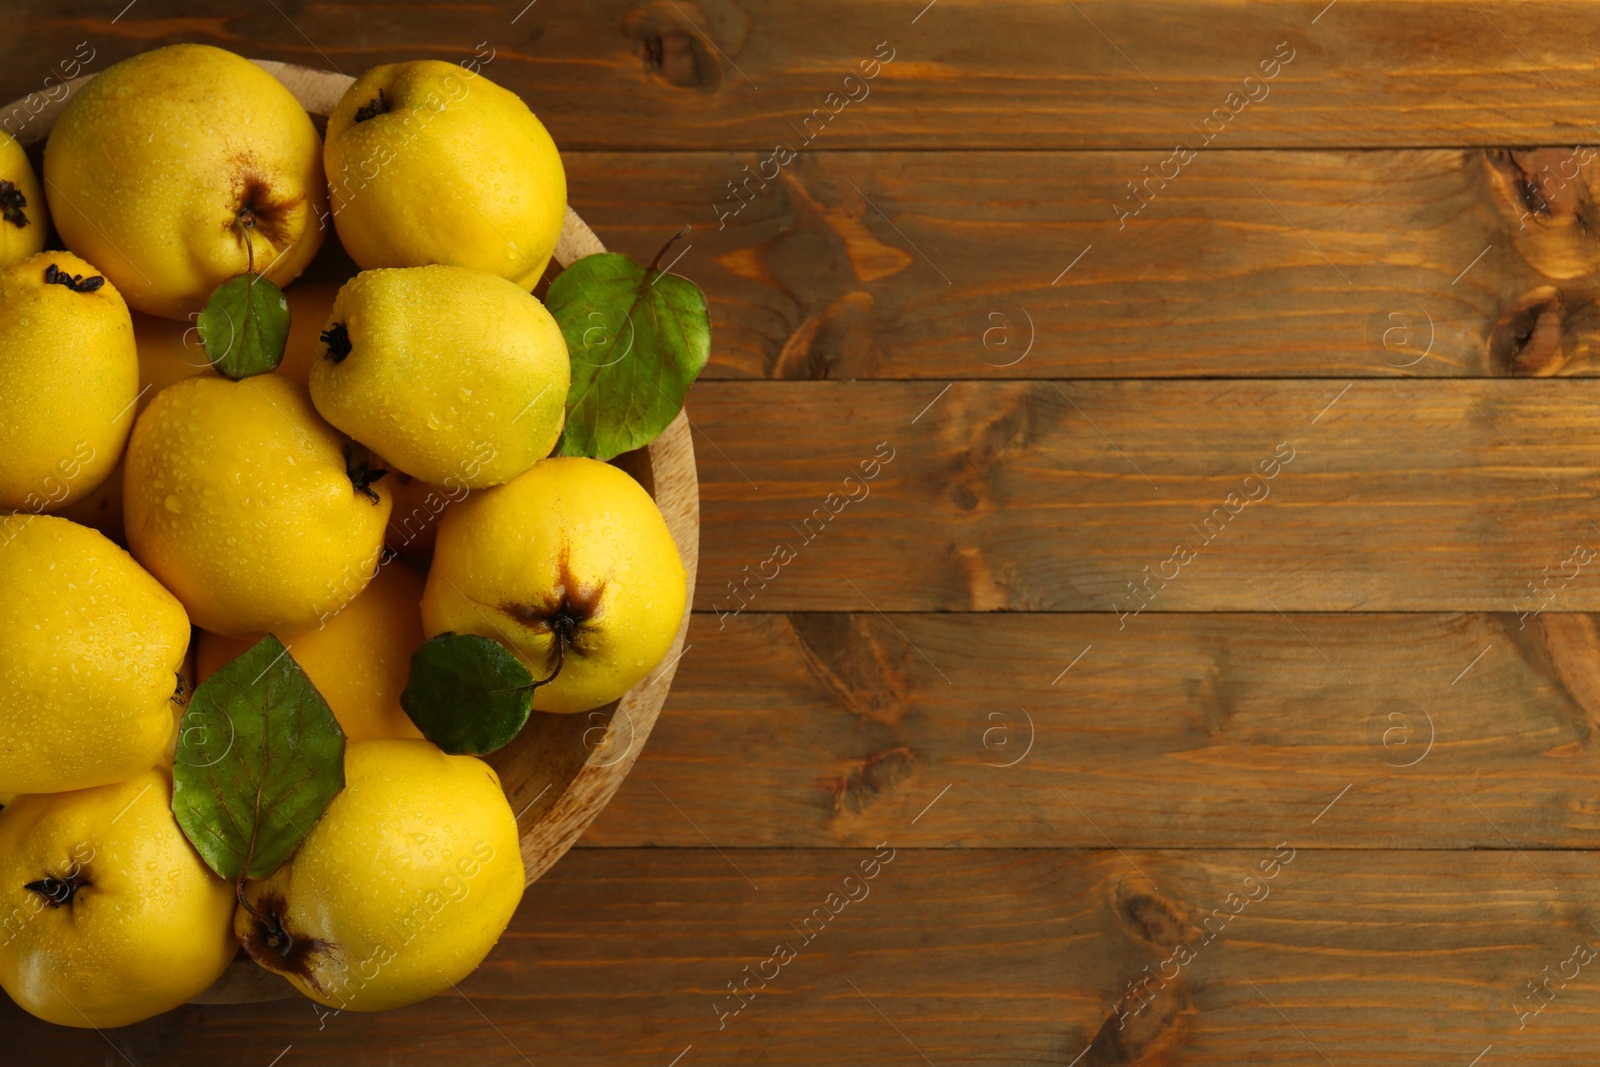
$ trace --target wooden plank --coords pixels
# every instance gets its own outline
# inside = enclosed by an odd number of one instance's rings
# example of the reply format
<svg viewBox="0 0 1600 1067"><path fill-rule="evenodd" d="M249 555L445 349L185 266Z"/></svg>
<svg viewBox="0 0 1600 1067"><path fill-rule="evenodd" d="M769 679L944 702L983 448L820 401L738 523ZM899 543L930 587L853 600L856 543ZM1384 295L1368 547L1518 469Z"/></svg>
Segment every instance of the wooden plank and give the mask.
<svg viewBox="0 0 1600 1067"><path fill-rule="evenodd" d="M1579 0L1302 3L1259 5L1171 0L1134 5L1098 0L1063 5L1030 0L919 0L872 4L833 0L799 6L768 0L729 5L593 0L568 5L373 3L244 6L217 0L72 16L46 0L24 0L11 11L19 32L5 44L0 100L31 92L86 39L96 53L94 68L155 45L187 40L218 44L258 56L356 73L372 65L422 56L454 60L489 57L486 73L527 97L565 148L736 148L768 153L779 143L835 149L878 147L963 147L1142 148L1154 165L1179 142L1214 148L1562 143L1592 138L1597 104L1594 13ZM894 58L863 81L860 64L876 54Z"/></svg>
<svg viewBox="0 0 1600 1067"><path fill-rule="evenodd" d="M1216 615L1150 614L1122 630L1106 615L926 615L744 614L725 621L697 615L668 705L628 780L583 840L587 846L769 847L870 846L889 836L920 847L1214 848L1271 846L1318 816L1318 841L1333 848L1581 848L1594 844L1600 823L1593 799L1600 755L1589 743L1600 717L1600 617L1574 614L1501 615L1363 614L1281 616L1266 612Z"/></svg>
<svg viewBox="0 0 1600 1067"><path fill-rule="evenodd" d="M1586 220L1595 214L1596 150L1250 151L1211 154L1168 183L1139 152L820 153L802 157L769 183L735 153L568 153L574 204L612 246L648 260L680 220L696 227L676 270L697 280L710 299L716 341L708 376L774 378L1310 377L1513 376L1597 373L1599 238Z"/></svg>
<svg viewBox="0 0 1600 1067"><path fill-rule="evenodd" d="M963 383L700 383L689 404L701 474L703 538L696 606L705 611L1025 610L1158 611L1520 610L1543 575L1578 571L1560 595L1560 610L1600 611L1600 582L1568 560L1575 544L1597 544L1591 504L1600 448L1600 384L1586 380L1345 382L1335 381L1131 381Z"/></svg>
<svg viewBox="0 0 1600 1067"><path fill-rule="evenodd" d="M1368 853L1314 848L1318 827L1304 826L1284 846L1213 853L898 849L872 880L844 882L873 851L743 852L731 856L758 891L711 849L573 853L531 889L505 941L455 995L386 1014L319 1017L307 1000L255 1006L192 1008L105 1035L46 1027L7 1005L0 1012L16 1062L120 1063L108 1042L135 1064L298 1063L401 1066L463 1061L493 1065L695 1064L757 1062L774 1065L836 1063L1063 1065L1089 1063L1462 1064L1494 1045L1493 1062L1590 1065L1600 1009L1593 969L1573 962L1575 945L1600 943L1590 919L1600 900L1600 859L1590 853L1539 854L1539 872L1514 851ZM754 995L717 1029L748 966ZM1550 976L1544 1009L1534 1016L1527 984ZM769 959L787 941L797 954L780 967ZM804 944L801 923L819 907L812 939Z"/></svg>

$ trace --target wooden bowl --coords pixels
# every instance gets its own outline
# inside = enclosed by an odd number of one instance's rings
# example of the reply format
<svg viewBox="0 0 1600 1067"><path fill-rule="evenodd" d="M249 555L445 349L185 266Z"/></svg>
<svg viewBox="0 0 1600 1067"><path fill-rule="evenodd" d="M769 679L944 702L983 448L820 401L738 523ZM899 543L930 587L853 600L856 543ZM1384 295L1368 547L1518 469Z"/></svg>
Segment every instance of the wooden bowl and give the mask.
<svg viewBox="0 0 1600 1067"><path fill-rule="evenodd" d="M573 844L611 798L629 772L664 703L682 650L689 619L687 605L673 645L658 670L615 703L585 714L559 715L535 712L515 742L487 757L498 773L521 828L521 849L529 885L551 867ZM698 556L699 520L698 484L691 436L686 415L681 413L648 448L618 457L615 463L629 472L651 493L667 521L688 575L688 603L692 603ZM195 1003L229 1004L274 1000L296 995L287 981L241 956L216 984L194 999ZM278 79L313 116L326 117L354 79L339 74L271 61L254 61ZM66 83L67 91L50 100L38 94L7 106L3 113L31 115L17 136L25 147L44 141L71 92L95 76L90 74ZM583 256L606 250L596 236L569 206L554 257L562 267Z"/></svg>

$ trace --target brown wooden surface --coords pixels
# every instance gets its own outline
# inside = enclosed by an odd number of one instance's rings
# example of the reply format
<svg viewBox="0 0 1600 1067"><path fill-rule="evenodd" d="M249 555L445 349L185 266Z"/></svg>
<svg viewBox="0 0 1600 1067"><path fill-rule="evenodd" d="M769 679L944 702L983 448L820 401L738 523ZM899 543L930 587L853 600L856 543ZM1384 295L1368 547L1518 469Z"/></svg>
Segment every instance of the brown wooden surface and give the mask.
<svg viewBox="0 0 1600 1067"><path fill-rule="evenodd" d="M718 211L738 207L725 182L742 179L749 153L583 153L577 157L586 208L610 243L646 255L662 241L663 218L696 225L684 261L711 296L718 342L708 376L750 378L951 378L1544 376L1598 373L1591 353L1600 325L1593 272L1600 263L1594 185L1600 164L1569 148L1509 151L1497 148L1359 151L1228 151L1193 165L1123 226L1110 209L1153 158L1148 152L854 152L805 155L771 183L750 182L747 205L720 226ZM1527 176L1547 181L1548 200L1523 191Z"/></svg>
<svg viewBox="0 0 1600 1067"><path fill-rule="evenodd" d="M1429 848L1588 847L1600 832L1599 765L1589 737L1600 723L1600 620L1584 615L1349 614L1280 616L1267 611L1242 614L1145 614L1121 633L1105 615L744 615L718 630L714 619L698 617L668 706L639 765L584 840L587 845L696 847L701 829L720 847L870 846L889 838L920 847L1062 847L1271 848L1340 797L1318 827L1317 848ZM948 785L949 791L914 828L907 825Z"/></svg>
<svg viewBox="0 0 1600 1067"><path fill-rule="evenodd" d="M82 39L89 38L107 62L174 39L203 41L269 58L357 73L369 66L422 56L455 60L495 49L489 75L516 87L546 119L563 148L768 150L866 59L885 41L896 56L859 103L847 105L814 142L814 148L957 147L1149 148L1166 152L1287 42L1295 56L1213 141L1216 148L1555 144L1594 137L1600 21L1585 0L1530 4L1507 0L1338 0L1245 5L1208 0L1124 4L1113 0L939 0L926 12L927 0L827 0L799 5L776 0L601 0L444 3L323 3L295 0L242 5L231 0L142 0L115 22L119 4L17 0L7 17L27 30L5 71L6 100L28 90Z"/></svg>
<svg viewBox="0 0 1600 1067"><path fill-rule="evenodd" d="M630 778L578 847L530 889L507 938L457 994L387 1015L319 1018L307 1002L190 1009L107 1035L52 1029L2 1005L8 1061L67 1064L938 1064L1591 1064L1600 1007L1592 966L1561 979L1579 941L1600 946L1599 791L1591 741L1600 713L1600 555L1596 483L1596 164L1574 148L1595 142L1600 11L1578 0L1288 3L959 0L802 4L693 0L396 4L138 0L132 7L24 0L8 9L0 99L26 95L87 40L98 68L145 48L185 39L348 73L398 59L492 57L483 72L527 97L565 150L573 204L610 247L646 258L685 222L694 225L677 268L707 290L717 335L712 364L689 398L705 518L697 606L670 699ZM715 1008L883 841L895 860L723 1030ZM731 190L881 42L895 59L735 216ZM1296 58L1135 216L1127 183L1155 170L1282 40ZM1283 841L1295 858L1134 1017L1129 987L1218 924ZM1285 440L1296 457L1208 544L1196 528ZM1162 566L1180 541L1199 549L1135 617L1129 583ZM735 615L728 583L767 568L780 542L797 550ZM895 451L854 502L833 501L883 441Z"/></svg>
<svg viewBox="0 0 1600 1067"><path fill-rule="evenodd" d="M1521 610L1529 582L1554 574L1580 541L1600 550L1592 500L1600 463L1600 382L1576 380L1426 382L1335 380L987 382L927 383L703 383L688 405L699 455L704 529L697 608L737 609L730 581L744 588L751 610L960 611L1131 610L1138 604L1127 585L1160 573L1178 545L1190 545L1197 557L1144 595L1160 611ZM1591 562L1558 595L1562 610L1600 609L1600 583ZM845 478L886 441L895 457L844 505ZM1257 470L1285 445L1293 458L1266 481ZM782 543L797 553L786 566L766 565Z"/></svg>
<svg viewBox="0 0 1600 1067"><path fill-rule="evenodd" d="M1593 854L1432 851L1353 852L1315 847L1338 808L1316 825L1297 826L1284 848L1197 851L933 850L903 848L825 924L814 918L810 945L796 930L873 850L733 851L741 875L713 849L575 851L534 887L501 947L453 994L398 1013L319 1016L308 1001L181 1010L127 1031L52 1031L54 1063L121 1063L109 1044L135 1064L206 1065L269 1061L357 1065L553 1065L718 1063L1063 1065L1077 1063L1326 1064L1418 1062L1466 1065L1488 1045L1499 1062L1588 1066L1600 1005L1593 961L1532 1016L1526 984L1562 970L1578 943L1595 944L1600 870ZM731 1007L727 985L757 971L781 941L798 953L719 1031L718 1006ZM1163 968L1179 943L1194 955L1136 1016L1127 985ZM39 1029L7 1006L0 1016L42 1051ZM1275 854L1292 857L1265 880Z"/></svg>

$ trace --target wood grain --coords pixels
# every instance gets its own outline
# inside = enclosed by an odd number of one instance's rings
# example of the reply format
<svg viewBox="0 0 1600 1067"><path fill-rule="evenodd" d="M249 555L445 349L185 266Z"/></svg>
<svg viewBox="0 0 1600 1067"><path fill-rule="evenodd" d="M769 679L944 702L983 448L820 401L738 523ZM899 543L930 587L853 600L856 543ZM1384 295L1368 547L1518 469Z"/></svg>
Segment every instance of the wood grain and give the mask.
<svg viewBox="0 0 1600 1067"><path fill-rule="evenodd" d="M717 341L708 374L715 377L956 379L997 378L1541 376L1596 373L1600 252L1595 180L1600 150L1240 151L1204 155L1169 183L1149 168L1152 156L1130 152L828 152L805 155L769 182L748 170L749 158L733 153L568 153L573 202L611 245L647 261L680 220L695 226L678 269L708 293Z"/></svg>
<svg viewBox="0 0 1600 1067"><path fill-rule="evenodd" d="M700 467L705 528L696 605L700 610L823 611L1026 610L1155 611L1521 611L1530 584L1561 571L1574 545L1600 539L1590 507L1600 460L1600 384L1582 378L1533 381L1126 381L967 383L701 383L689 404ZM1560 610L1600 611L1600 587L1590 564L1560 593ZM895 456L863 482L881 448ZM1276 454L1294 457L1263 479Z"/></svg>
<svg viewBox="0 0 1600 1067"><path fill-rule="evenodd" d="M1498 1062L1589 1065L1600 1007L1593 967L1564 966L1579 943L1595 944L1600 863L1592 853L1540 853L1531 862L1514 852L1399 852L1377 855L1312 847L1323 826L1304 825L1276 849L1158 852L983 850L897 850L871 881L844 881L872 851L737 852L732 857L749 882L712 849L577 851L532 888L504 941L456 994L388 1014L319 1016L308 1001L186 1009L105 1035L46 1027L7 1005L0 1009L12 1057L73 1067L127 1061L168 1065L269 1062L291 1045L281 1064L429 1065L466 1055L474 1064L554 1067L603 1063L809 1065L828 1063L1051 1065L1161 1063L1208 1064L1467 1064L1492 1043ZM732 1004L727 984L765 970L778 942L793 942L796 953L719 1032L717 1007ZM1552 977L1543 1012L1532 1016L1526 983ZM1148 975L1169 976L1144 986L1143 1011L1128 988ZM813 920L809 945L798 931L818 907L829 921ZM829 915L828 893L858 897ZM1563 987L1556 973L1578 974Z"/></svg>
<svg viewBox="0 0 1600 1067"><path fill-rule="evenodd" d="M1600 589L1594 582L1596 456L1594 176L1596 20L1578 0L1312 0L1294 4L1001 0L784 5L767 0L599 0L417 4L141 0L126 10L20 0L0 49L0 99L45 92L82 41L96 52L86 70L180 39L345 72L419 56L469 62L530 100L567 154L572 203L613 247L646 258L685 221L696 226L678 268L708 291L718 340L709 379L696 387L688 405L705 501L703 579L672 698L631 778L579 847L531 888L504 942L456 994L385 1015L319 1017L307 1002L193 1007L107 1035L48 1027L2 1004L11 1060L60 1064L818 1064L1589 1064L1600 1007L1590 967L1565 985L1557 976L1579 941L1600 944L1590 735L1599 703ZM899 848L893 863L720 1031L717 1000L828 898L880 840ZM731 217L733 190L783 141L805 150ZM880 40L895 50L862 99L819 115ZM599 751L567 735L559 759L634 757L624 713ZM1295 50L1259 101L1228 100L1282 41ZM1165 969L1179 943L1199 948L1136 1016L1131 984ZM1175 177L1156 179L1178 143L1199 144L1220 106L1228 121ZM1244 482L1283 442L1296 450L1270 481ZM1173 577L1148 580L1181 542L1196 550ZM1282 841L1297 851L1268 884L1260 871ZM1552 978L1537 1016L1528 984Z"/></svg>
<svg viewBox="0 0 1600 1067"><path fill-rule="evenodd" d="M1551 611L1535 615L1348 614L1284 616L1262 613L1142 616L1121 631L1108 615L995 614L991 615L745 614L726 621L697 615L674 688L645 755L584 839L585 846L701 846L707 837L724 848L871 846L889 836L919 847L1219 848L1271 846L1332 805L1317 825L1321 845L1343 848L1586 848L1600 835L1594 783L1599 779L1600 617Z"/></svg>
<svg viewBox="0 0 1600 1067"><path fill-rule="evenodd" d="M354 75L375 64L424 57L458 61L492 55L485 72L529 100L565 149L735 148L766 153L781 141L803 145L802 119L823 108L810 147L1139 148L1165 154L1181 141L1201 143L1210 117L1213 148L1568 144L1595 137L1597 33L1591 10L1579 0L1307 3L1259 5L1171 0L1133 5L1097 0L1064 5L1030 0L915 0L876 4L831 0L799 6L768 0L587 0L567 5L479 2L461 5L282 2L258 6L211 0L164 4L145 0L119 16L115 6L75 9L53 0L21 0L8 10L21 33L6 47L0 100L45 88L44 79L85 40L95 49L95 67L163 43L198 41ZM883 42L895 56L864 88L845 82ZM1260 75L1282 46L1293 58L1269 81Z"/></svg>

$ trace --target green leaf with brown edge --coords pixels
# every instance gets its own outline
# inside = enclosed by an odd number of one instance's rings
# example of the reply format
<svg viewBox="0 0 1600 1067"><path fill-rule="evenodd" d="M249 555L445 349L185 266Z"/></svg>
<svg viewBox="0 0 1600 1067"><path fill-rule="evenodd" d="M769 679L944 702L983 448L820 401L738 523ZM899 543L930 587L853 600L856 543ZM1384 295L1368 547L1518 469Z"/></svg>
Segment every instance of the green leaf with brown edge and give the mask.
<svg viewBox="0 0 1600 1067"><path fill-rule="evenodd" d="M526 723L531 710L532 691L538 686L525 666L503 644L482 635L445 632L424 643L412 656L408 681L400 699L403 708L425 737L447 753L481 755L497 750L514 739Z"/></svg>
<svg viewBox="0 0 1600 1067"><path fill-rule="evenodd" d="M199 314L197 325L200 338L209 359L218 372L235 381L254 375L273 371L281 361L287 342L290 314L285 297L276 285L261 275L247 273L230 278L216 288Z"/></svg>
<svg viewBox="0 0 1600 1067"><path fill-rule="evenodd" d="M270 635L211 675L195 689L182 720L173 770L172 812L188 839L213 872L230 881L268 878L294 851L344 784L345 737L327 703L279 639Z"/></svg>
<svg viewBox="0 0 1600 1067"><path fill-rule="evenodd" d="M571 357L571 386L568 394L566 423L555 451L559 455L606 459L649 444L679 414L687 391L706 364L710 349L710 324L705 297L693 282L655 268L666 248L646 268L624 255L609 252L587 256L572 263L552 282L545 303L562 329Z"/></svg>

